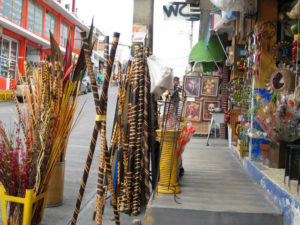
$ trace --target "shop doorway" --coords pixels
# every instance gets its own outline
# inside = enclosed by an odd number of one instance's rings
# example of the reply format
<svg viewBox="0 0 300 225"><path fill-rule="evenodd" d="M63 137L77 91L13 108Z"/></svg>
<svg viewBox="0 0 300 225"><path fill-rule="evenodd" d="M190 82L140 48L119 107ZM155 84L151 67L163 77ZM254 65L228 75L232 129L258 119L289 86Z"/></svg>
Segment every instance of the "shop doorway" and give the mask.
<svg viewBox="0 0 300 225"><path fill-rule="evenodd" d="M17 74L17 69L18 49L18 41L3 35L1 36L0 37L0 78L5 78L7 82L6 83L6 89L9 89L9 79L10 81L9 73L9 71L15 81Z"/></svg>

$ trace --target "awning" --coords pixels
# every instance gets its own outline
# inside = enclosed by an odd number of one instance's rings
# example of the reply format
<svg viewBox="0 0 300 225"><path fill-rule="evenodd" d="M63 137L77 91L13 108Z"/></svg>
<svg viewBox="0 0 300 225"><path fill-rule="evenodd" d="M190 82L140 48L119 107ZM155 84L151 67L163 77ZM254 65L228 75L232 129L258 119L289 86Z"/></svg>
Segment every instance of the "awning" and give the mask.
<svg viewBox="0 0 300 225"><path fill-rule="evenodd" d="M223 55L222 48L218 39L216 39L218 38L214 36L212 37L211 37L208 44L207 49L205 49L205 45L204 40L200 40L192 49L189 56L189 63L196 62L206 62L206 63L210 62L214 63L215 62L219 62L223 60Z"/></svg>

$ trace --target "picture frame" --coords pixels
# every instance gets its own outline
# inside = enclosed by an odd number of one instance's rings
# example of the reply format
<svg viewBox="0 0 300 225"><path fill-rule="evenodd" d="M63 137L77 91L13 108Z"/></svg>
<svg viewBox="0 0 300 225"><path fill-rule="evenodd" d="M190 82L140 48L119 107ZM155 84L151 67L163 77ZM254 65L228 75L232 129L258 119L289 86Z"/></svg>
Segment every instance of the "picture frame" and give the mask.
<svg viewBox="0 0 300 225"><path fill-rule="evenodd" d="M185 105L185 110L184 119L187 121L194 121L199 122L201 120L202 106L202 102L192 101L187 101Z"/></svg>
<svg viewBox="0 0 300 225"><path fill-rule="evenodd" d="M219 84L219 77L215 76L203 76L202 79L201 91L201 95L205 96L209 96L216 97L218 96Z"/></svg>
<svg viewBox="0 0 300 225"><path fill-rule="evenodd" d="M184 79L184 91L186 96L189 97L198 97L200 96L201 82L201 77L190 76L186 76Z"/></svg>
<svg viewBox="0 0 300 225"><path fill-rule="evenodd" d="M210 120L211 120L212 116L211 112L212 112L214 108L219 108L220 106L220 101L210 100L204 100L203 107L203 120L207 121Z"/></svg>

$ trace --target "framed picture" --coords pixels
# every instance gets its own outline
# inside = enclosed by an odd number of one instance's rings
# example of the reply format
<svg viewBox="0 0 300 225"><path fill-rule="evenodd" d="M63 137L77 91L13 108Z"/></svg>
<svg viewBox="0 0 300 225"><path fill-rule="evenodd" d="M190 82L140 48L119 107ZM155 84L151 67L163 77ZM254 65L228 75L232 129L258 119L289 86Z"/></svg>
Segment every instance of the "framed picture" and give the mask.
<svg viewBox="0 0 300 225"><path fill-rule="evenodd" d="M203 113L204 111L203 116L203 120L211 120L212 116L212 114L211 114L214 110L215 108L219 108L220 106L220 101L204 100Z"/></svg>
<svg viewBox="0 0 300 225"><path fill-rule="evenodd" d="M186 96L191 97L199 97L200 95L200 84L201 78L199 77L185 77L184 84L184 89Z"/></svg>
<svg viewBox="0 0 300 225"><path fill-rule="evenodd" d="M206 76L202 77L202 82L201 95L206 96L212 96L216 97L218 94L219 77L211 76Z"/></svg>
<svg viewBox="0 0 300 225"><path fill-rule="evenodd" d="M186 121L199 121L201 120L202 102L191 101L187 101L186 103L185 110L185 115L184 117Z"/></svg>

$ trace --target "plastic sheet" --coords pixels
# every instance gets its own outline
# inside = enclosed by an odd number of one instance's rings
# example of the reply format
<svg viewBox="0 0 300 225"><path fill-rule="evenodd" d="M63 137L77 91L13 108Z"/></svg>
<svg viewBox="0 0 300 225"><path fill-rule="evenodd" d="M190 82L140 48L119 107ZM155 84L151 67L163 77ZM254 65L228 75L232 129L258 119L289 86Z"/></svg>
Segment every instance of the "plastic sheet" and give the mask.
<svg viewBox="0 0 300 225"><path fill-rule="evenodd" d="M226 10L237 11L248 13L252 12L256 12L257 8L257 0L210 0L216 7L222 10Z"/></svg>
<svg viewBox="0 0 300 225"><path fill-rule="evenodd" d="M151 94L152 92L157 100L166 90L172 91L174 87L173 86L173 69L169 67L165 67L160 64L159 60L156 56L152 55L153 56L148 57L147 61L150 74L151 82Z"/></svg>

